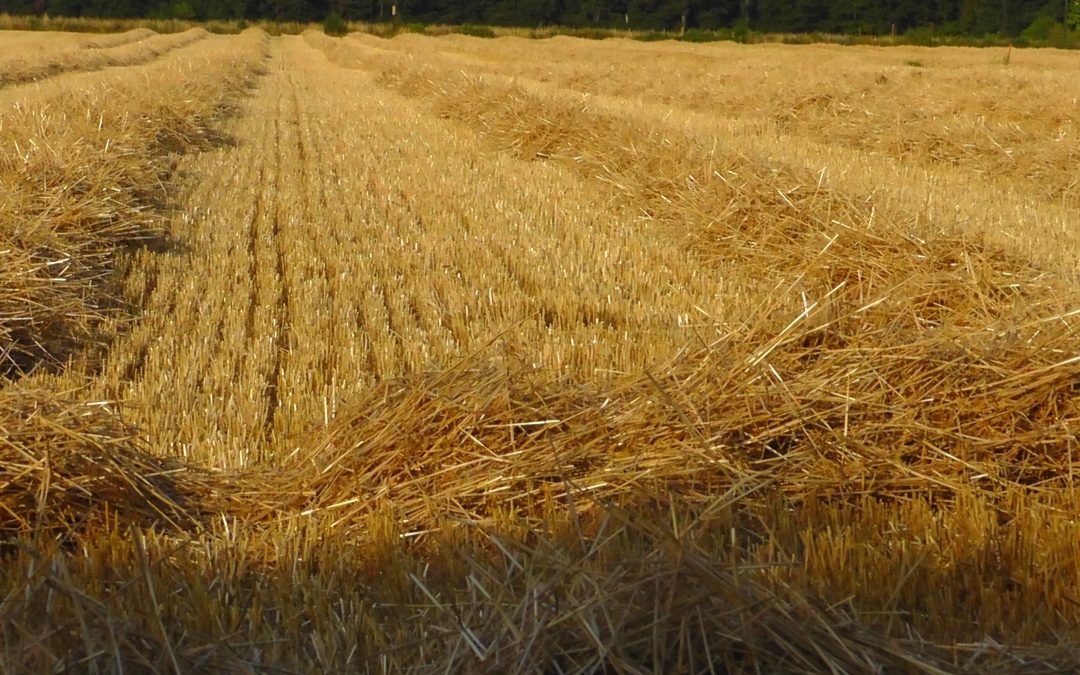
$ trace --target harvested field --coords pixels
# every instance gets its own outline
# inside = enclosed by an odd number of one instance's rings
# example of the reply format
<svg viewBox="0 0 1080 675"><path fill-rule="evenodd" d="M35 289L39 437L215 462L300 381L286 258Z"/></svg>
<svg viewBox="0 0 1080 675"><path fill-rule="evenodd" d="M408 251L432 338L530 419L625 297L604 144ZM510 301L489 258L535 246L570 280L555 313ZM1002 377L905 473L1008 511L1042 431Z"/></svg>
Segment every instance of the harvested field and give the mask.
<svg viewBox="0 0 1080 675"><path fill-rule="evenodd" d="M1007 66L992 51L664 44L444 37L279 37L251 30L235 38L197 34L104 38L17 67L54 77L0 91L0 594L0 670L123 672L1061 672L1080 659L1080 534L1074 453L1080 421L1078 106L1075 54L1017 50Z"/></svg>
<svg viewBox="0 0 1080 675"><path fill-rule="evenodd" d="M577 92L659 104L679 110L699 111L749 123L757 130L858 148L862 152L909 162L953 166L1010 184L1023 181L1025 191L1078 206L1080 194L1074 168L1080 161L1074 144L1064 140L1076 135L1078 108L1074 79L1077 58L1070 52L1047 50L1016 52L1016 63L1003 67L1004 51L969 48L931 49L911 47L851 49L833 45L802 46L662 45L608 39L597 44L569 38L487 40L456 35L434 41L410 34L389 41L354 35L353 41L422 58L437 49L437 60L458 70L542 82Z"/></svg>
<svg viewBox="0 0 1080 675"><path fill-rule="evenodd" d="M116 46L144 39L155 34L148 29L139 28L121 33L100 34L7 30L0 30L0 43L9 48L28 49L38 50L43 55L52 50L59 51L68 50L74 47L85 49L90 48L99 48Z"/></svg>
<svg viewBox="0 0 1080 675"><path fill-rule="evenodd" d="M87 71L146 63L168 52L205 38L208 34L204 29L194 28L180 34L160 35L146 29L136 29L120 35L89 38L80 36L71 38L55 37L50 41L31 42L27 45L12 44L0 58L0 87L39 80L67 71ZM4 33L0 32L0 47L9 47Z"/></svg>

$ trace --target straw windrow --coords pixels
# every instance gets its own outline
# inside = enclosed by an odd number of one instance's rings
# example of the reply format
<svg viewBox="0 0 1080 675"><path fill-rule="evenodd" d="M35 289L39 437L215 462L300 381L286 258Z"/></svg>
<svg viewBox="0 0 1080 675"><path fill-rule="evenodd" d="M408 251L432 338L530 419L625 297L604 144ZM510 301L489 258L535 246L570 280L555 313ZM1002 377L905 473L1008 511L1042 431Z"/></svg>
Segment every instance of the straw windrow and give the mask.
<svg viewBox="0 0 1080 675"><path fill-rule="evenodd" d="M422 59L404 60L343 48L308 35L308 40L376 72L382 85L423 98L436 114L468 124L492 145L519 157L554 162L610 187L614 200L668 227L700 265L721 264L772 272L757 285L759 314L740 325L706 326L696 349L602 390L568 389L525 371L500 376L484 369L457 371L426 384L415 382L358 404L359 417L344 419L315 456L326 477L347 473L360 501L350 506L344 493L328 491L315 508L336 509L342 523L349 509L366 510L384 498L409 527L423 532L441 512L484 521L506 511L532 518L562 490L571 490L586 505L631 494L675 494L701 501L749 480L810 507L840 528L858 532L866 499L896 504L886 521L902 528L906 500L927 501L951 515L973 498L1011 519L1028 499L1067 509L1073 483L1076 410L1072 383L1080 376L1080 340L1072 327L1077 295L1037 265L998 247L883 206L880 199L837 191L823 175L707 145L644 116L633 122L561 92L465 77ZM931 616L962 616L968 603L950 591L932 599ZM1015 613L981 595L984 629L997 610L1005 624L1024 621L1030 608ZM878 612L889 599L864 586L844 585L863 609ZM854 550L822 565L835 573L863 566ZM1041 601L1072 613L1056 582ZM1067 538L1051 546L1054 560L1068 560L1074 547ZM966 554L942 553L942 566L960 564ZM758 515L769 532L789 525ZM349 484L329 477L321 486Z"/></svg>
<svg viewBox="0 0 1080 675"><path fill-rule="evenodd" d="M4 376L0 422L0 492L3 502L0 529L4 535L61 532L112 517L123 522L149 524L162 520L175 526L193 523L183 488L172 488L174 471L164 461L151 459L136 431L119 419L115 403L89 398L85 383L27 377L35 371L58 371L75 358L94 364L101 343L131 316L113 275L121 251L161 237L161 213L153 208L162 201L170 151L209 145L208 124L222 104L242 90L261 60L259 35L249 35L242 43L218 46L216 55L185 70L155 73L158 89L146 90L140 73L104 82L86 81L86 90L14 107L0 118L5 147L14 149L0 163L0 262L0 376ZM206 497L193 475L183 478Z"/></svg>
<svg viewBox="0 0 1080 675"><path fill-rule="evenodd" d="M134 71L128 79L87 80L84 90L17 104L0 116L0 130L10 151L0 162L0 217L6 225L0 238L0 377L27 372L39 367L56 368L97 339L96 332L113 313L119 299L111 297L107 278L119 248L161 237L160 216L152 207L164 199L164 179L168 153L211 143L207 123L250 76L251 62L218 49L227 62L215 65L213 54L193 68L152 70L142 75L158 77L157 89L146 89ZM213 69L222 74L213 80L205 76Z"/></svg>
<svg viewBox="0 0 1080 675"><path fill-rule="evenodd" d="M991 68L987 50L904 47L882 50L860 50L857 64L846 47L816 45L811 59L802 48L750 46L719 43L707 45L658 45L616 40L595 43L558 37L543 41L508 38L494 41L455 35L435 41L404 34L390 41L356 34L349 41L393 53L423 56L436 51L439 61L464 72L538 82L595 97L611 97L629 104L645 101L681 111L695 111L711 119L736 120L754 133L823 142L939 169L951 166L985 178L1004 190L1013 187L1076 207L1078 194L1073 169L1079 158L1074 144L1069 142L1080 116L1070 83L1075 62L1069 51L1043 50L1029 53L1017 68ZM1023 96L1000 96L1001 91L1024 91Z"/></svg>
<svg viewBox="0 0 1080 675"><path fill-rule="evenodd" d="M119 36L78 41L59 39L65 45L59 49L51 45L47 54L21 53L0 59L0 87L38 81L61 73L99 70L104 68L136 65L149 62L171 51L204 39L209 34L199 27L181 33L158 35L146 29L136 29Z"/></svg>

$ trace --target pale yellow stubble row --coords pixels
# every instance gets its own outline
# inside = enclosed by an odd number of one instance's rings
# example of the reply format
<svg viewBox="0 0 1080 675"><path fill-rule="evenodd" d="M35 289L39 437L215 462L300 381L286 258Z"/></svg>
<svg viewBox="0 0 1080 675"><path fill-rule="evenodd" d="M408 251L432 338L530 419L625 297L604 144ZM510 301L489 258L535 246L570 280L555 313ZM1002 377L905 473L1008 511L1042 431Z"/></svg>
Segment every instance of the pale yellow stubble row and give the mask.
<svg viewBox="0 0 1080 675"><path fill-rule="evenodd" d="M632 212L606 202L607 194L570 172L484 150L470 131L433 117L414 103L380 89L364 73L339 69L298 39L287 41L276 67L229 130L239 145L186 159L182 167L189 176L176 231L186 253L143 263L160 266L145 317L125 344L114 350L108 373L114 393L129 401L136 421L160 449L223 465L241 465L288 453L303 432L327 418L340 403L389 378L447 368L493 341L482 359L491 364L508 357L570 378L589 379L606 372L635 370L668 357L693 338L690 326L720 320L735 302L722 276L696 267L678 243Z"/></svg>

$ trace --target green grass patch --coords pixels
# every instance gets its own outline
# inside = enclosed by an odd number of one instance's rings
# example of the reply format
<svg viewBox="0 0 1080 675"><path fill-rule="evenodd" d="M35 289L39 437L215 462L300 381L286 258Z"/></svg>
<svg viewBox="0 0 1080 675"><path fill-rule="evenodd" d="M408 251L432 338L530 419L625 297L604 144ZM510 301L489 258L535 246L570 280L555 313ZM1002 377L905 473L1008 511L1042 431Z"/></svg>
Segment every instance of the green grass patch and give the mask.
<svg viewBox="0 0 1080 675"><path fill-rule="evenodd" d="M468 24L464 24L455 29L457 33L474 37L483 38L492 38L496 37L496 33L493 28L486 26Z"/></svg>

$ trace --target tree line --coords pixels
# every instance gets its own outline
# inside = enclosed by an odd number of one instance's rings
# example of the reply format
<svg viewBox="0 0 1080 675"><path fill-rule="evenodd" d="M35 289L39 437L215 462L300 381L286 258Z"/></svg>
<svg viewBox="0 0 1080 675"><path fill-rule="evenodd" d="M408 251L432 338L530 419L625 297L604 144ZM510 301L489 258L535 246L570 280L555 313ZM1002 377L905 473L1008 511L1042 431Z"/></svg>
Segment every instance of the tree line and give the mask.
<svg viewBox="0 0 1080 675"><path fill-rule="evenodd" d="M15 14L47 13L54 16L202 19L267 19L281 21L320 21L332 13L347 20L538 27L548 25L662 31L733 29L788 33L819 32L877 35L922 30L948 35L1018 35L1033 25L1080 25L1080 0L0 0L0 12Z"/></svg>

